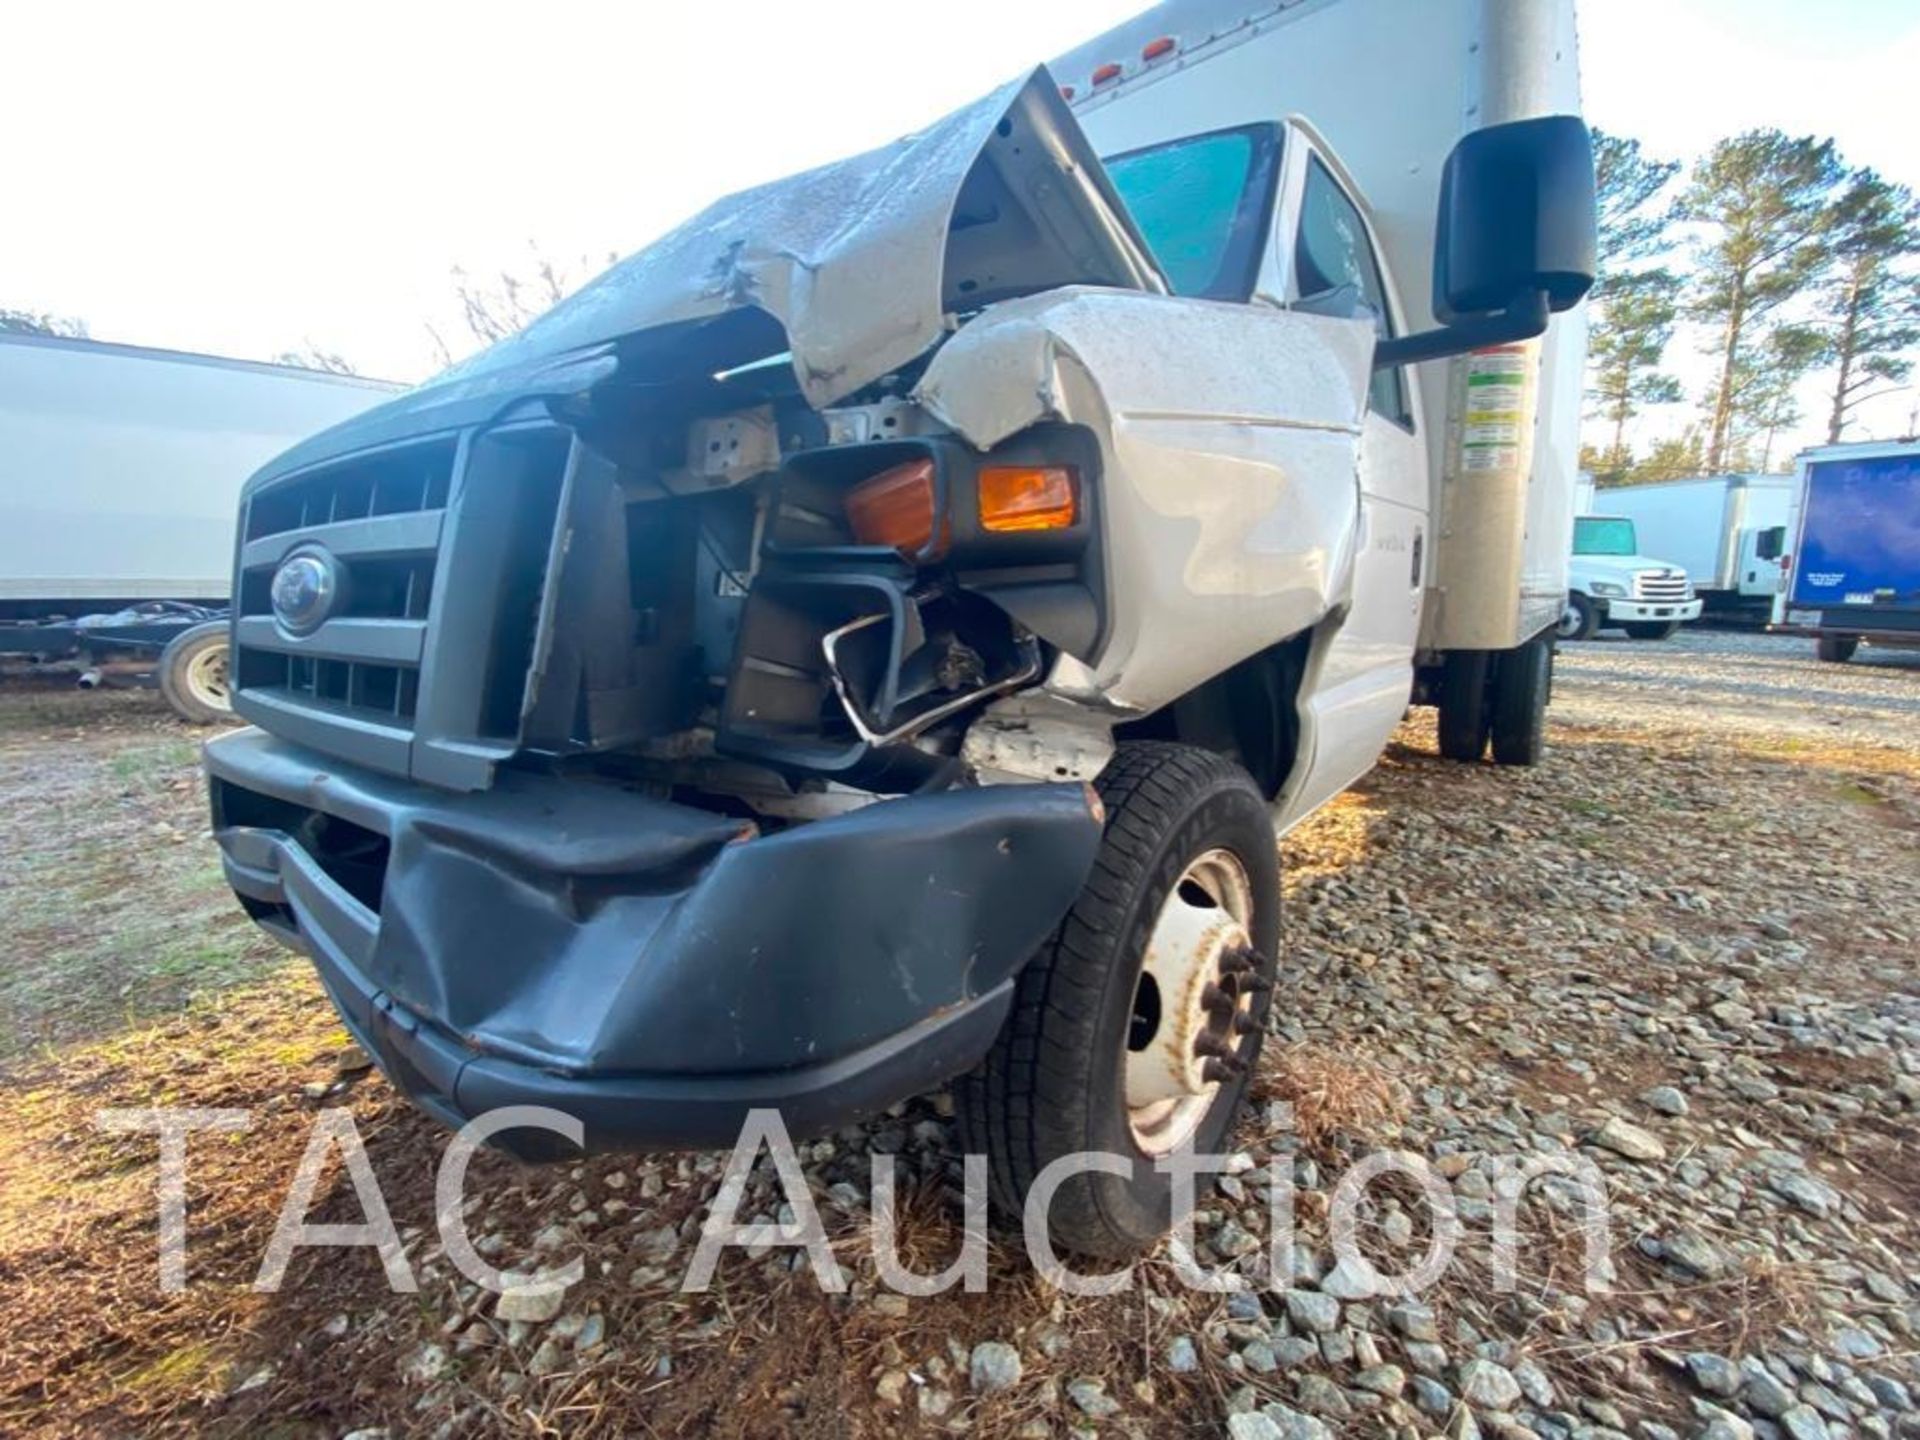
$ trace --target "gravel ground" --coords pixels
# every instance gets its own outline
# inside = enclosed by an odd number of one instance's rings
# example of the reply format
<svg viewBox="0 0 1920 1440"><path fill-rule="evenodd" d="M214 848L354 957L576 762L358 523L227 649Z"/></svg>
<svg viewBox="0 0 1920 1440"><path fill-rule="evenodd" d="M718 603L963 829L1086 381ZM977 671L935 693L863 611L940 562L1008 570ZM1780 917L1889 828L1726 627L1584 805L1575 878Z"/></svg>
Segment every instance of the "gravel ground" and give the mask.
<svg viewBox="0 0 1920 1440"><path fill-rule="evenodd" d="M1920 652L1862 647L1847 664L1817 662L1812 640L1687 628L1667 642L1634 642L1613 631L1587 642L1563 645L1557 660L1556 718L1571 723L1601 723L1660 729L1676 724L1705 733L1800 737L1911 748L1920 743Z"/></svg>
<svg viewBox="0 0 1920 1440"><path fill-rule="evenodd" d="M1035 1278L1010 1236L994 1247L987 1294L908 1299L879 1284L868 1257L871 1155L893 1154L901 1167L901 1248L913 1269L936 1271L958 1251L958 1158L943 1096L804 1148L805 1169L852 1288L822 1296L786 1253L729 1256L707 1294L676 1293L725 1157L618 1157L531 1171L483 1156L469 1188L468 1222L484 1254L510 1268L578 1254L587 1275L560 1300L498 1299L458 1278L433 1243L430 1164L440 1136L359 1066L299 965L180 1018L65 1049L24 1080L26 1125L0 1143L11 1221L0 1232L0 1429L54 1433L413 1434L1193 1435L1318 1440L1335 1434L1563 1440L1920 1437L1920 966L1920 666L1886 655L1820 667L1799 640L1693 635L1665 645L1589 642L1561 656L1550 762L1527 772L1438 761L1428 719L1411 720L1375 774L1286 839L1287 949L1260 1097L1292 1105L1290 1127L1259 1105L1197 1223L1199 1262L1234 1269L1258 1287L1232 1296L1184 1289L1166 1253L1141 1266L1126 1294L1071 1301ZM418 1295L391 1296L369 1254L304 1251L277 1297L248 1288L318 1106L351 1107L420 1281ZM1464 1231L1457 1262L1414 1300L1377 1295L1363 1272L1333 1265L1326 1217L1348 1163L1382 1146L1421 1156L1447 1184ZM191 1294L153 1303L152 1142L90 1134L86 1108L164 1093L177 1103L256 1106L255 1129L197 1161ZM1552 1175L1525 1188L1513 1289L1496 1287L1489 1227L1541 1159L1596 1165L1609 1201L1599 1289L1583 1282L1579 1187ZM1385 1178L1360 1207L1362 1246L1385 1270L1404 1269L1426 1248L1432 1215L1411 1184ZM1300 1242L1277 1276L1268 1261L1268 1197L1291 1178ZM750 1182L743 1217L774 1219L783 1197L764 1168ZM336 1183L314 1219L359 1220L352 1193Z"/></svg>

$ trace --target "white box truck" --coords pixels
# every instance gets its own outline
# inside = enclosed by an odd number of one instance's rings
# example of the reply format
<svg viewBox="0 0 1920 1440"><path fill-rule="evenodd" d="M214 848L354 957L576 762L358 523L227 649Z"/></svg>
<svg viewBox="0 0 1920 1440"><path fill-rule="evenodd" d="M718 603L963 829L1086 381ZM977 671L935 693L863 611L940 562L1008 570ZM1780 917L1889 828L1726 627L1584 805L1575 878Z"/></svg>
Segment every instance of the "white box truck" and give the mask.
<svg viewBox="0 0 1920 1440"><path fill-rule="evenodd" d="M1762 624L1768 620L1784 574L1780 565L1795 485L1794 476L1783 474L1731 474L1650 484L1601 487L1593 503L1594 511L1632 521L1639 549L1684 571L1701 601L1706 619Z"/></svg>
<svg viewBox="0 0 1920 1440"><path fill-rule="evenodd" d="M482 356L266 465L241 499L234 708L257 726L207 746L216 835L233 888L259 924L311 956L345 1022L403 1091L447 1122L523 1102L567 1112L589 1146L727 1146L750 1109L775 1106L793 1132L828 1130L953 1080L965 1139L1012 1211L1055 1159L1096 1150L1118 1161L1068 1178L1045 1220L1058 1242L1091 1254L1133 1254L1169 1223L1171 1151L1219 1147L1249 1086L1281 951L1276 835L1371 768L1411 700L1438 701L1449 755L1535 761L1565 574L1595 199L1569 0L1310 0L1250 6L1192 0L1161 7L895 144L721 200ZM534 1154L558 1142L523 1126L498 1142Z"/></svg>
<svg viewBox="0 0 1920 1440"><path fill-rule="evenodd" d="M231 582L234 513L240 488L254 469L290 444L389 398L401 388L389 383L266 364L80 339L0 334L0 654L84 660L83 680L117 656L152 669L152 656L177 641L158 673L169 700L188 718L209 719L227 712L225 627L207 620L227 607Z"/></svg>

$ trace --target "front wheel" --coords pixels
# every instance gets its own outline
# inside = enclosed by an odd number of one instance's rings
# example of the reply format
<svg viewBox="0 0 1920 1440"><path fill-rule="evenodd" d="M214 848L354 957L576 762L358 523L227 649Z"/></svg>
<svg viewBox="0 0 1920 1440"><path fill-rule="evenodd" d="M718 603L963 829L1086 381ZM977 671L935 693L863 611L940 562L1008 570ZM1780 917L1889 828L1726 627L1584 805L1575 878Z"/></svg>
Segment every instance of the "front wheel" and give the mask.
<svg viewBox="0 0 1920 1440"><path fill-rule="evenodd" d="M1816 654L1819 661L1829 663L1844 663L1851 659L1860 643L1857 637L1836 635L1820 635L1816 641Z"/></svg>
<svg viewBox="0 0 1920 1440"><path fill-rule="evenodd" d="M1673 621L1656 621L1654 622L1624 622L1622 628L1630 639L1646 641L1665 641L1678 632L1681 623Z"/></svg>
<svg viewBox="0 0 1920 1440"><path fill-rule="evenodd" d="M1100 850L1086 887L1057 930L1019 975L1013 1011L990 1054L956 1091L965 1148L988 1157L994 1201L1005 1215L1020 1217L1036 1179L1051 1162L1083 1152L1120 1157L1119 1171L1079 1168L1053 1193L1045 1223L1056 1247L1096 1257L1131 1259L1156 1243L1172 1223L1172 1181L1153 1162L1186 1146L1202 1154L1219 1150L1241 1107L1261 1047L1279 941L1280 886L1277 847L1266 800L1245 770L1218 755L1184 745L1144 741L1122 745L1096 784L1108 814Z"/></svg>
<svg viewBox="0 0 1920 1440"><path fill-rule="evenodd" d="M195 725L220 723L232 720L229 668L229 623L223 619L195 625L175 636L162 651L157 669L158 683L164 698L180 717Z"/></svg>
<svg viewBox="0 0 1920 1440"><path fill-rule="evenodd" d="M1559 640L1578 641L1590 639L1598 630L1600 622L1599 610L1592 600L1580 593L1570 592L1555 634Z"/></svg>

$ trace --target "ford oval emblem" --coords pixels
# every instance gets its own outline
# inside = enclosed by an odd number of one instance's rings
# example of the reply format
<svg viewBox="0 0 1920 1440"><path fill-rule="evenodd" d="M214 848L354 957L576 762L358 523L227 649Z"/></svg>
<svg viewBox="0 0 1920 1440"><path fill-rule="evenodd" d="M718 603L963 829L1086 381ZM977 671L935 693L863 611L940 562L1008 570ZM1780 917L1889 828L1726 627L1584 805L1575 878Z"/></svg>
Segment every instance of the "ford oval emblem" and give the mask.
<svg viewBox="0 0 1920 1440"><path fill-rule="evenodd" d="M325 622L334 609L340 593L339 569L334 557L323 550L303 550L288 557L274 573L270 590L271 607L279 626L293 635L309 635Z"/></svg>

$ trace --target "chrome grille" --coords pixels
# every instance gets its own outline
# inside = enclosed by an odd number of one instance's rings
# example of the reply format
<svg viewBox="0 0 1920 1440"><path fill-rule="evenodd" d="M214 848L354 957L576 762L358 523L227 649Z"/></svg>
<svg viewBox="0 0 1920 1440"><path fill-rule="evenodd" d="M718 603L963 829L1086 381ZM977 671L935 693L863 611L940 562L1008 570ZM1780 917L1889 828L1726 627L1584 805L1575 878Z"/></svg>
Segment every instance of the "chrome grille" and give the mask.
<svg viewBox="0 0 1920 1440"><path fill-rule="evenodd" d="M250 497L243 521L235 620L235 708L240 714L287 738L377 769L459 788L481 788L515 743L535 637L529 620L545 582L556 509L572 443L567 433L545 424L410 442L297 474ZM271 603L272 576L291 552L324 548L342 576L338 608L309 634L296 636L277 621Z"/></svg>
<svg viewBox="0 0 1920 1440"><path fill-rule="evenodd" d="M1650 602L1665 603L1679 602L1688 599L1688 582L1684 573L1675 571L1639 571L1634 575L1633 598Z"/></svg>

